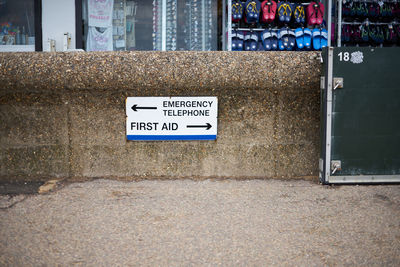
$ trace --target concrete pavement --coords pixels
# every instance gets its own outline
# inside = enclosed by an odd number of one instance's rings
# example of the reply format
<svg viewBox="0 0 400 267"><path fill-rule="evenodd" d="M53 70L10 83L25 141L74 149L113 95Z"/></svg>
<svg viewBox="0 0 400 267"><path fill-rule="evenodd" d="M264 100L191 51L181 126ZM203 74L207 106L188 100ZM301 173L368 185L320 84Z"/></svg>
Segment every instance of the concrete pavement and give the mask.
<svg viewBox="0 0 400 267"><path fill-rule="evenodd" d="M340 265L355 266L400 266L400 185L350 186L324 186L308 181L248 180L196 181L188 180L125 182L106 180L97 180L89 182L69 184L55 192L43 195L0 196L0 266L192 266L266 266L275 265L330 266Z"/></svg>

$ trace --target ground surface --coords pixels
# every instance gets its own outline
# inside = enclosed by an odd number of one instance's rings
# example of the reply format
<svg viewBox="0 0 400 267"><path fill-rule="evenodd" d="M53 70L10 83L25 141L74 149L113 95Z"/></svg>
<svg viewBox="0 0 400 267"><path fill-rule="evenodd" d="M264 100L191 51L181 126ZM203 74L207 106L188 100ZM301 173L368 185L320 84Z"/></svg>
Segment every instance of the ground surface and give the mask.
<svg viewBox="0 0 400 267"><path fill-rule="evenodd" d="M55 192L44 195L24 196L0 196L0 266L126 266L137 265L181 266L194 265L255 266L286 265L318 266L329 265L368 266L400 266L400 185L370 186L323 186L309 181L290 181L262 180L238 181L229 180L221 181L156 181L126 182L98 180L90 182L71 184Z"/></svg>

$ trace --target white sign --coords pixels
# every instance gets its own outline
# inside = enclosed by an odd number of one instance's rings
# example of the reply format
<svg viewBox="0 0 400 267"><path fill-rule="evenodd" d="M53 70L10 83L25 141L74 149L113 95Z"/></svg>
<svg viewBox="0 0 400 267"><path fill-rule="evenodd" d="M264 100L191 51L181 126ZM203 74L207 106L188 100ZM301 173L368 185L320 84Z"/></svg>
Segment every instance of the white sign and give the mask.
<svg viewBox="0 0 400 267"><path fill-rule="evenodd" d="M147 140L151 141L160 140L216 140L217 134L218 99L215 97L128 97L126 100L126 112L127 120L126 124L127 140Z"/></svg>

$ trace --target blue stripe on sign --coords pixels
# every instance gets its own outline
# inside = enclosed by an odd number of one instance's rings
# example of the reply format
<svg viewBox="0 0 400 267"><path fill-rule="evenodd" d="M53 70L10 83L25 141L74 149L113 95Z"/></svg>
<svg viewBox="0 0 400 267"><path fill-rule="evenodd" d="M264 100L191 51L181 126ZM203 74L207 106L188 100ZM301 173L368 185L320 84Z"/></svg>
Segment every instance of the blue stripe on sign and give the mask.
<svg viewBox="0 0 400 267"><path fill-rule="evenodd" d="M217 136L215 135L127 135L127 140L140 141L155 141L180 140L215 140Z"/></svg>

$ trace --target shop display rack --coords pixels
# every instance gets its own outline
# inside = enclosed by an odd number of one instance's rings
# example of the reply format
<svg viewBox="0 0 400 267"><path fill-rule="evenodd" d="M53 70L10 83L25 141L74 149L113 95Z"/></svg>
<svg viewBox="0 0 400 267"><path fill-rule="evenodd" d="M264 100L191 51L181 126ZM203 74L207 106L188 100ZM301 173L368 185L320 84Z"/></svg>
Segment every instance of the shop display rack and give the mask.
<svg viewBox="0 0 400 267"><path fill-rule="evenodd" d="M136 45L135 34L135 28L136 18L135 20L137 5L136 1L129 0L114 0L113 17L113 45L114 51L121 51L135 49Z"/></svg>
<svg viewBox="0 0 400 267"><path fill-rule="evenodd" d="M181 50L200 50L204 51L213 50L212 44L213 42L213 30L212 10L213 0L153 0L153 46L154 50L170 51ZM180 29L176 28L179 22Z"/></svg>
<svg viewBox="0 0 400 267"><path fill-rule="evenodd" d="M197 50L208 51L212 50L212 37L213 39L212 30L213 26L212 15L212 0L208 0L196 1L186 0L186 4L185 13L186 16L185 21L185 27L187 38L185 39L187 50Z"/></svg>
<svg viewBox="0 0 400 267"><path fill-rule="evenodd" d="M400 46L400 1L396 0L357 0L353 1L345 0L337 0L337 47L346 46Z"/></svg>
<svg viewBox="0 0 400 267"><path fill-rule="evenodd" d="M241 32L247 34L255 32L260 33L266 30L274 31L276 32L282 29L294 32L295 30L299 28L303 29L308 28L312 31L313 29L317 29L322 30L328 28L328 36L330 37L330 19L328 25L325 22L326 14L329 13L328 18L330 18L330 6L330 1L295 1L296 0L288 1L281 1L275 0L276 3L281 2L288 2L293 5L291 6L302 5L306 11L306 7L313 2L318 2L316 3L324 2L325 6L325 10L323 15L324 21L323 23L319 24L308 25L307 19L302 23L297 23L293 17L293 13L289 22L282 22L278 20L278 10L275 16L275 20L268 22L262 22L261 20L256 23L247 23L243 18L237 22L232 22L232 6L233 0L224 0L223 6L227 7L223 10L224 14L223 15L225 19L223 21L223 31L224 35L222 39L224 49L230 51L232 50L232 39L237 32ZM330 38L328 39L328 46L330 43ZM241 1L243 4L247 1ZM260 9L260 16L262 12ZM327 3L329 2L329 6Z"/></svg>

